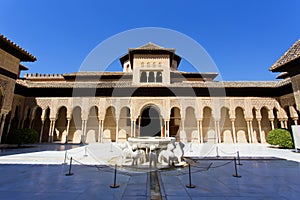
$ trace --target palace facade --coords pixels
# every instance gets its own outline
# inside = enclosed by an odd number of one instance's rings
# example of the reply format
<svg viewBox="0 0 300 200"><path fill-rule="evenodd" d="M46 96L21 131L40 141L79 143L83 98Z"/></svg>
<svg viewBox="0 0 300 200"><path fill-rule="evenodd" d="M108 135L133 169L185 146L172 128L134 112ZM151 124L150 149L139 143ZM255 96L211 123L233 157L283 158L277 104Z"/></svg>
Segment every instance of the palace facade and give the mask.
<svg viewBox="0 0 300 200"><path fill-rule="evenodd" d="M165 48L149 43L137 48L128 49L128 53L120 58L120 72L80 72L64 74L26 74L20 78L20 70L28 70L21 62L33 62L37 59L32 55L0 34L0 133L1 142L5 143L10 131L19 128L33 128L40 133L39 142L77 143L84 142L121 142L130 137L155 136L164 137L176 137L178 141L204 143L210 141L221 143L265 143L268 132L276 128L284 128L289 129L291 125L299 123L300 100L300 44L299 40L269 69L274 72L282 72L276 81L214 81L218 73L212 72L186 72L178 71L181 59L172 48Z"/></svg>

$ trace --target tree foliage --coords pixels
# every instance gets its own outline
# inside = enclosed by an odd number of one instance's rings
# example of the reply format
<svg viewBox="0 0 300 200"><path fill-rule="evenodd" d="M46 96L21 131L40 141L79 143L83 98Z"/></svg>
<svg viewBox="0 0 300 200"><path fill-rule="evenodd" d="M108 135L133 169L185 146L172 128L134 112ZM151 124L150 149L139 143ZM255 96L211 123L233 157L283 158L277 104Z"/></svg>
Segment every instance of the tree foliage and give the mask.
<svg viewBox="0 0 300 200"><path fill-rule="evenodd" d="M289 131L284 129L275 129L271 131L270 131L267 136L267 141L268 143L273 145L277 145L283 148L293 148L294 146L292 137Z"/></svg>

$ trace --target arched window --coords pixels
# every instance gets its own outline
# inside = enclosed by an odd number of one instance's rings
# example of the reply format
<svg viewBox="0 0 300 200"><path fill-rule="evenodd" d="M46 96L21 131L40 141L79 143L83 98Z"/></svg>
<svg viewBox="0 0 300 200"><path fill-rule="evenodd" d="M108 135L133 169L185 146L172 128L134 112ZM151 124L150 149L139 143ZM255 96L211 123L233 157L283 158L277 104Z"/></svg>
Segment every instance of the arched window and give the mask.
<svg viewBox="0 0 300 200"><path fill-rule="evenodd" d="M148 82L154 82L154 72L150 71L152 72L149 72L149 77Z"/></svg>
<svg viewBox="0 0 300 200"><path fill-rule="evenodd" d="M140 82L144 82L142 83L147 82L147 77L146 72L142 72L140 78Z"/></svg>
<svg viewBox="0 0 300 200"><path fill-rule="evenodd" d="M156 82L162 83L160 82L162 82L162 73L161 72L157 72L156 77Z"/></svg>

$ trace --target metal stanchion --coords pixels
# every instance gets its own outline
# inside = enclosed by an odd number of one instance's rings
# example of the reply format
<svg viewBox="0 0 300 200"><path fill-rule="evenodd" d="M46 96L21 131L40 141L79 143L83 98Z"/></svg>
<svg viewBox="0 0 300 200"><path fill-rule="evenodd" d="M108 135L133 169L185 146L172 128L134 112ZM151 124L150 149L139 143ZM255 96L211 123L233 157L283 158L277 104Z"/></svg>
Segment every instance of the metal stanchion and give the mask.
<svg viewBox="0 0 300 200"><path fill-rule="evenodd" d="M71 172L72 164L72 158L71 156L69 168L69 172L66 174L64 175L68 176L72 176L74 174Z"/></svg>
<svg viewBox="0 0 300 200"><path fill-rule="evenodd" d="M232 176L237 178L241 178L241 174L240 176L237 171L237 167L236 158L234 158L235 174L232 175Z"/></svg>
<svg viewBox="0 0 300 200"><path fill-rule="evenodd" d="M117 188L120 186L116 184L116 180L117 168L117 164L115 164L114 178L114 183L110 185L110 188Z"/></svg>
<svg viewBox="0 0 300 200"><path fill-rule="evenodd" d="M240 162L239 150L238 152L237 150L237 157L238 161L237 165L242 165Z"/></svg>
<svg viewBox="0 0 300 200"><path fill-rule="evenodd" d="M85 152L84 157L85 157L89 156L87 154L87 147L85 145Z"/></svg>
<svg viewBox="0 0 300 200"><path fill-rule="evenodd" d="M217 145L216 147L216 155L217 153L216 157L220 157L219 154L219 150Z"/></svg>
<svg viewBox="0 0 300 200"><path fill-rule="evenodd" d="M66 162L67 156L67 150L65 151L64 162L61 164L65 165L68 163Z"/></svg>
<svg viewBox="0 0 300 200"><path fill-rule="evenodd" d="M195 188L196 186L191 183L191 168L189 163L188 167L189 165L189 184L186 185L187 188Z"/></svg>

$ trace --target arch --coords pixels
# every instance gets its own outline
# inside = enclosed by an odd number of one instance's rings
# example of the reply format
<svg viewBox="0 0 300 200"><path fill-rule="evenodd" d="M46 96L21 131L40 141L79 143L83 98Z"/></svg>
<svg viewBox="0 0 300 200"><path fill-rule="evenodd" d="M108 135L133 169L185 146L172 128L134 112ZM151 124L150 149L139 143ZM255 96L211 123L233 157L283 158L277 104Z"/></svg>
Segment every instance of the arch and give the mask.
<svg viewBox="0 0 300 200"><path fill-rule="evenodd" d="M80 106L74 106L72 110L72 114L69 131L68 139L72 141L74 143L79 143L81 142L82 132L82 110Z"/></svg>
<svg viewBox="0 0 300 200"><path fill-rule="evenodd" d="M44 125L42 138L41 142L48 142L49 133L50 125L50 109L48 106L45 111Z"/></svg>
<svg viewBox="0 0 300 200"><path fill-rule="evenodd" d="M287 128L288 128L292 127L290 126L294 124L293 120L292 120L290 111L289 106L285 106L284 109L285 112L287 117Z"/></svg>
<svg viewBox="0 0 300 200"><path fill-rule="evenodd" d="M131 112L129 107L125 106L126 107L122 107L120 111L119 125L120 131L124 132L125 130L126 138L127 138L130 133L131 123Z"/></svg>
<svg viewBox="0 0 300 200"><path fill-rule="evenodd" d="M275 129L280 127L280 123L278 115L278 111L279 112L277 108L275 107L273 108L274 122L274 127Z"/></svg>
<svg viewBox="0 0 300 200"><path fill-rule="evenodd" d="M252 113L253 119L252 121L253 141L254 139L253 143L260 142L260 143L262 142L260 136L260 132L258 122L258 116L256 116L257 110L254 106L252 109Z"/></svg>
<svg viewBox="0 0 300 200"><path fill-rule="evenodd" d="M57 119L56 119L54 132L53 141L62 141L60 142L65 143L66 137L67 119L67 108L65 106L61 106L58 111L57 114Z"/></svg>
<svg viewBox="0 0 300 200"><path fill-rule="evenodd" d="M38 132L40 134L42 126L42 122L41 118L42 114L42 108L37 106L38 107L35 107L33 111L34 116L33 120L34 119L32 124L32 128Z"/></svg>
<svg viewBox="0 0 300 200"><path fill-rule="evenodd" d="M235 112L236 116L235 125L236 129L237 141L239 143L248 143L249 141L248 133L247 128L247 123L245 119L244 110L242 107L236 107Z"/></svg>
<svg viewBox="0 0 300 200"><path fill-rule="evenodd" d="M212 110L211 108L206 106L206 107L203 108L203 124L202 122L203 130L203 134L204 142L207 142L214 143L216 139L216 136L214 126L214 119L212 115Z"/></svg>
<svg viewBox="0 0 300 200"><path fill-rule="evenodd" d="M20 107L18 104L15 108L14 114L12 119L10 129L11 131L17 129L19 127L20 121L20 116L19 118L20 111Z"/></svg>
<svg viewBox="0 0 300 200"><path fill-rule="evenodd" d="M139 136L143 137L144 136L156 137L157 136L162 136L161 129L162 131L161 125L162 127L162 121L161 123L162 118L160 113L160 109L155 105L151 104L147 104L149 105L144 106L141 113L140 114L138 122L139 132Z"/></svg>
<svg viewBox="0 0 300 200"><path fill-rule="evenodd" d="M196 142L198 137L197 130L197 121L195 112L195 108L190 106L189 105L186 109L185 120L184 124L186 137L187 141L190 142L193 140L196 140Z"/></svg>
<svg viewBox="0 0 300 200"><path fill-rule="evenodd" d="M109 106L106 110L105 118L104 119L104 132L107 133L108 138L110 135L110 140L114 142L116 141L116 115L115 108L113 106Z"/></svg>
<svg viewBox="0 0 300 200"><path fill-rule="evenodd" d="M87 123L87 130L86 141L87 143L96 142L98 140L99 128L98 111L98 107L96 106L92 106L89 111Z"/></svg>
<svg viewBox="0 0 300 200"><path fill-rule="evenodd" d="M152 107L160 114L161 118L165 119L163 118L165 118L165 113L163 112L164 110L162 106L161 105L151 101L148 101L144 103L138 108L137 107L137 111L139 114L140 115L143 111L145 109L148 107Z"/></svg>
<svg viewBox="0 0 300 200"><path fill-rule="evenodd" d="M231 123L229 113L229 108L225 107L222 107L221 109L220 124L221 138L221 142L228 143L233 143L233 135Z"/></svg>
<svg viewBox="0 0 300 200"><path fill-rule="evenodd" d="M176 107L172 107L171 109L170 116L170 124L169 129L170 137L174 137L178 139L176 140L180 140L180 133L181 119L181 115L180 108Z"/></svg>
<svg viewBox="0 0 300 200"><path fill-rule="evenodd" d="M261 138L261 140L265 141L265 140L267 137L268 132L271 130L271 125L269 119L268 111L270 111L266 108L268 107L262 107L260 111L262 117L261 121L261 125L263 137L264 137L266 138Z"/></svg>
<svg viewBox="0 0 300 200"><path fill-rule="evenodd" d="M26 114L22 128L30 128L31 113L33 111L29 108L31 107L26 107L25 112L25 116Z"/></svg>

